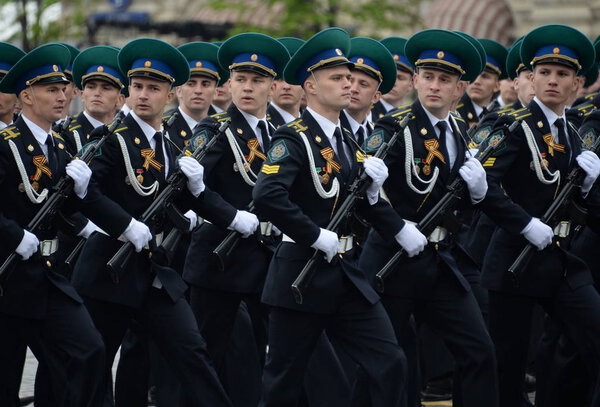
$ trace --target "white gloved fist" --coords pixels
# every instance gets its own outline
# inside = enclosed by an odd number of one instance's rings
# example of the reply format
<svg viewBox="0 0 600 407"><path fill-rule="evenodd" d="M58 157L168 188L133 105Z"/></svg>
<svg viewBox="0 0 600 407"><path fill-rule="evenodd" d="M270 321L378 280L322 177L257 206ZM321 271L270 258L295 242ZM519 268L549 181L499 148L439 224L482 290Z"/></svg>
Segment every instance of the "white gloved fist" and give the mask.
<svg viewBox="0 0 600 407"><path fill-rule="evenodd" d="M554 233L551 227L542 222L537 218L534 217L522 231L521 234L533 245L539 250L542 250L552 243L552 240L554 236Z"/></svg>
<svg viewBox="0 0 600 407"><path fill-rule="evenodd" d="M336 233L326 229L321 228L319 236L315 242L310 246L313 248L324 252L326 261L329 263L338 252L339 244L339 239Z"/></svg>
<svg viewBox="0 0 600 407"><path fill-rule="evenodd" d="M123 235L127 241L131 242L134 245L136 252L140 252L150 241L152 239L152 235L148 226L143 223L136 220L137 219L132 219L128 227L123 233Z"/></svg>
<svg viewBox="0 0 600 407"><path fill-rule="evenodd" d="M192 157L185 156L180 158L178 162L182 172L185 174L188 179L187 186L189 191L196 197L197 197L204 191L205 187L203 180L203 175L204 169L202 165Z"/></svg>
<svg viewBox="0 0 600 407"><path fill-rule="evenodd" d="M600 158L594 153L590 151L584 151L576 157L577 164L587 173L582 183L581 190L583 194L587 194L600 174Z"/></svg>
<svg viewBox="0 0 600 407"><path fill-rule="evenodd" d="M242 211L238 210L234 219L229 228L233 229L241 234L242 238L246 238L253 234L260 225L259 221L255 214L246 211Z"/></svg>
<svg viewBox="0 0 600 407"><path fill-rule="evenodd" d="M379 191L384 183L388 176L388 169L383 160L379 158L373 157L369 157L364 159L363 164L365 169L365 173L373 180L367 190L367 195L373 197L378 195Z"/></svg>
<svg viewBox="0 0 600 407"><path fill-rule="evenodd" d="M484 199L488 189L486 173L479 160L470 157L461 167L459 170L460 175L466 183L473 203L476 203Z"/></svg>
<svg viewBox="0 0 600 407"><path fill-rule="evenodd" d="M21 256L23 260L27 260L38 250L39 244L39 240L35 235L28 231L24 229L24 234L21 241L15 250L15 252Z"/></svg>
<svg viewBox="0 0 600 407"><path fill-rule="evenodd" d="M198 217L196 213L192 210L188 210L184 215L190 222L189 231L191 231L197 226L198 222Z"/></svg>
<svg viewBox="0 0 600 407"><path fill-rule="evenodd" d="M81 229L77 235L78 236L85 238L83 239L88 239L91 234L97 230L97 226L91 221L89 219L83 229Z"/></svg>
<svg viewBox="0 0 600 407"><path fill-rule="evenodd" d="M405 219L405 226L396 234L395 238L398 243L406 252L409 257L413 257L417 255L422 252L428 243L427 239L415 225L413 222L407 221Z"/></svg>
<svg viewBox="0 0 600 407"><path fill-rule="evenodd" d="M74 183L74 187L73 190L77 196L81 199L85 198L87 193L87 189L92 173L92 172L88 165L83 161L78 159L74 159L66 165L66 172L69 177L73 179Z"/></svg>

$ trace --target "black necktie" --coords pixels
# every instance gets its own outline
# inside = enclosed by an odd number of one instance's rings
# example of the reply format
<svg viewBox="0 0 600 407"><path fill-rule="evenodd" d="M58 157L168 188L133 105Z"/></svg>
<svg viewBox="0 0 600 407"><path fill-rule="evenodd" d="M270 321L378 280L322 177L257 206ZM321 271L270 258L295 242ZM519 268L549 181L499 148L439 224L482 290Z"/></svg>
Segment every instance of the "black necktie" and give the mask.
<svg viewBox="0 0 600 407"><path fill-rule="evenodd" d="M51 135L48 135L45 143L47 147L47 155L48 167L50 170L53 176L54 177L56 173L58 164L57 161L58 160L52 137Z"/></svg>
<svg viewBox="0 0 600 407"><path fill-rule="evenodd" d="M450 158L447 146L447 140L446 136L447 124L445 121L439 121L436 125L438 128L440 132L439 137L440 146L440 150L442 153L446 161L447 166L451 168L451 165Z"/></svg>
<svg viewBox="0 0 600 407"><path fill-rule="evenodd" d="M259 130L260 128L262 143L262 148L265 153L270 149L270 139L266 124L263 120L259 120L258 125Z"/></svg>
<svg viewBox="0 0 600 407"><path fill-rule="evenodd" d="M569 150L569 145L567 140L567 136L565 130L565 124L564 119L558 117L554 123L558 130L558 143L564 146L564 153L559 152L555 150L554 158L563 165L568 167L570 155Z"/></svg>
<svg viewBox="0 0 600 407"><path fill-rule="evenodd" d="M154 152L155 150L155 155L154 159L160 163L162 164L161 174L166 175L165 168L165 162L166 164L165 157L163 147L163 139L162 134L160 131L155 133L154 137L153 137L155 141L155 145Z"/></svg>
<svg viewBox="0 0 600 407"><path fill-rule="evenodd" d="M360 126L357 131L355 136L358 144L362 148L364 141L364 127L362 126Z"/></svg>
<svg viewBox="0 0 600 407"><path fill-rule="evenodd" d="M340 162L341 168L341 174L343 179L347 180L351 170L351 167L345 152L344 143L341 131L339 127L336 127L334 134L334 137L336 141L337 154Z"/></svg>

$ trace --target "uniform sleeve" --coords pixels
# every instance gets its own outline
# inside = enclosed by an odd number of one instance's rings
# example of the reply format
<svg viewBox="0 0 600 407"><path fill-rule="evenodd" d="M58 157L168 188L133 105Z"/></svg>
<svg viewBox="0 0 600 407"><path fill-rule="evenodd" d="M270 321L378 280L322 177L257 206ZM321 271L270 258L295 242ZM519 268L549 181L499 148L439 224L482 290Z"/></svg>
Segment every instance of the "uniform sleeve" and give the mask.
<svg viewBox="0 0 600 407"><path fill-rule="evenodd" d="M22 239L24 234L24 230L17 222L12 219L5 217L3 212L0 210L0 234L2 237L2 244L7 250L14 251L18 246ZM0 163L6 163L13 158L9 156L6 142L0 141L2 144L0 147ZM6 175L6 169L4 164L0 164L0 186L4 183Z"/></svg>

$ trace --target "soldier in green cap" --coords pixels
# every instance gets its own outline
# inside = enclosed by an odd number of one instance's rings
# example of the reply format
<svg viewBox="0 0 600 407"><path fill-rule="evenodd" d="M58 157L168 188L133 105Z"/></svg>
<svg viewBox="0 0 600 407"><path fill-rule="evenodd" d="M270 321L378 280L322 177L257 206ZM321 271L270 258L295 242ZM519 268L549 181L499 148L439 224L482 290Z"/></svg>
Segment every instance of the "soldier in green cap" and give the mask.
<svg viewBox="0 0 600 407"><path fill-rule="evenodd" d="M61 209L66 214L85 206L81 200L86 196L91 172L84 161L71 159L61 138L51 130L53 122L61 117L67 99L65 93L68 81L63 72L69 61L69 52L62 44L46 44L35 49L14 63L0 82L0 92L17 94L23 107L22 114L13 124L0 132L0 186L3 198L1 208L0 224L3 231L2 259L15 252L21 260L3 277L0 301L0 324L3 328L0 375L0 405L14 406L14 400L5 400L13 395L10 387L13 376L11 361L17 361L19 344L29 345L43 368L37 380L49 386L54 399L53 405L63 406L86 405L100 406L103 395L101 387L104 344L80 298L63 274L63 258L59 255L57 234L59 221L53 219L41 229L30 231L26 229L31 220L54 190L53 186L66 174L74 180L73 193ZM98 215L90 207L85 214Z"/></svg>
<svg viewBox="0 0 600 407"><path fill-rule="evenodd" d="M176 154L164 138L161 125L165 106L173 98L173 87L183 85L189 78L189 66L187 60L176 48L160 40L142 38L131 41L120 50L117 56L120 70L128 76L131 110L121 125L102 147L92 163L93 187L86 198L87 204L103 211L103 219L93 221L109 235L100 232L92 234L86 242L81 254L72 276L73 284L85 299L87 307L107 346L104 389L107 395L111 394L111 368L115 355L128 327L135 322L151 337L181 383L184 397L194 406L231 406L230 402L217 377L185 296L186 286L180 276L172 269L158 262L147 245L152 241L152 247L159 247L165 232L169 230L171 224L165 219L155 219L150 226L136 220L148 207L165 186L170 174L179 169L187 178L187 187L181 191L175 204L182 212L195 208L205 197L202 166L194 159L186 156L176 159ZM115 283L106 269L106 264L121 246L123 241L130 241L135 248L124 268L119 282ZM135 401L120 398L117 393L116 405L131 406Z"/></svg>
<svg viewBox="0 0 600 407"><path fill-rule="evenodd" d="M380 41L391 53L395 62L397 70L395 83L392 89L388 92L383 94L380 100L373 105L372 114L372 120L375 122L389 112L399 107L405 103L405 99L413 89L413 80L414 68L405 56L404 47L407 39L400 37L386 37Z"/></svg>
<svg viewBox="0 0 600 407"><path fill-rule="evenodd" d="M0 42L0 68L0 81L15 63L26 54L19 48L11 44L3 42ZM12 123L18 99L16 94L11 93L0 93L0 131Z"/></svg>
<svg viewBox="0 0 600 407"><path fill-rule="evenodd" d="M577 165L583 170L584 178L573 199L585 207L586 199L600 172L600 160L595 152L583 150L594 142L596 137L592 132L586 140L582 140L565 119L565 104L576 87L577 73L589 69L595 59L594 47L586 36L574 28L561 25L546 25L533 30L523 38L520 51L523 63L532 69L532 85L536 96L526 107L499 118L495 129L520 119L520 124L495 150L493 155L485 164L489 190L481 206L484 211L497 225L486 254L482 272L482 284L490 290L489 315L490 333L495 343L499 370L500 406L505 407L519 405L522 395L532 311L535 304L541 304L553 319L557 320L559 324L573 327L591 339L589 345L595 361L600 354L600 296L593 286L593 280L588 268L569 248L575 226L567 213L555 220L563 226L548 224L541 219L563 186L568 173ZM517 267L518 271L514 277L508 271L526 245L533 245L533 254L526 264ZM596 387L592 405L598 405L600 388ZM488 137L482 146L495 141Z"/></svg>
<svg viewBox="0 0 600 407"><path fill-rule="evenodd" d="M388 172L380 159L363 155L349 131L340 128L339 113L350 104L351 72L353 65L346 56L350 47L349 35L341 28L331 28L314 35L292 57L284 72L285 82L303 86L309 104L299 119L280 127L277 131L253 192L253 196L259 215L272 220L285 234L270 265L261 301L270 306L269 325L269 352L263 378L263 396L260 406L289 406L298 404L304 375L309 358L323 332L338 343L368 375L368 392L373 406L397 406L403 393L405 359L395 340L390 323L377 296L362 270L356 268L353 254L355 247L350 231L345 225L338 233L326 229L329 220L345 197L346 187L358 173L362 162L366 173L372 181L357 208L360 214L368 218L392 240L404 222L390 222L391 208L379 195L379 189ZM305 292L301 303L295 302L291 285L315 250L319 250L317 270Z"/></svg>
<svg viewBox="0 0 600 407"><path fill-rule="evenodd" d="M66 93L67 100L65 106L62 117L54 123L53 129L62 135L68 128L69 123L64 121L70 117L68 117L72 102L78 96L78 89L73 80L73 62L80 52L78 48L66 43L59 43L68 49L70 54L70 60L64 71L65 76L69 82L67 86Z"/></svg>
<svg viewBox="0 0 600 407"><path fill-rule="evenodd" d="M419 32L408 39L405 49L408 59L415 67L414 85L419 99L411 105L399 109L379 120L373 133L365 143L365 153L371 154L394 133L394 122L408 114L412 115L402 142L395 145L389 152L386 159L390 174L384 188L397 217L401 216L407 224L405 233L400 240L408 248L393 272L386 281L382 299L393 325L400 344L406 351L409 366L408 405L416 405L419 400L419 388L415 380L418 359L414 337L409 324L411 314L420 322L426 322L435 329L455 358L458 379L454 384L454 398L464 406L496 406L498 397L493 346L471 287L465 276L474 266L458 242L457 235L461 230L459 219L454 220L459 228L448 229L445 223L439 224L429 236L425 236L415 227L447 191L446 185L459 177L463 179L467 187L458 210L469 209L486 196L485 172L478 160L469 157L466 138L466 123L459 117L451 114L450 109L461 82L474 80L483 69L480 52L467 37L455 32L433 29ZM371 231L363 249L359 266L376 274L398 250L398 245L376 231Z"/></svg>

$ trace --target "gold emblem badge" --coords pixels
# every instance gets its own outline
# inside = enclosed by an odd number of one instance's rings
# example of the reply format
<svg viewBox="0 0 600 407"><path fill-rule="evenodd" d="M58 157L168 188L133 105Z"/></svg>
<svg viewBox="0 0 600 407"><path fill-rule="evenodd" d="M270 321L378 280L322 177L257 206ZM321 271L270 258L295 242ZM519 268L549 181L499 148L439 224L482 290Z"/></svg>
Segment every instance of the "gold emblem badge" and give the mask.
<svg viewBox="0 0 600 407"><path fill-rule="evenodd" d="M197 61L195 65L197 68L201 68L203 64L202 63L201 61Z"/></svg>
<svg viewBox="0 0 600 407"><path fill-rule="evenodd" d="M556 47L553 49L553 53L556 54L560 54L560 48Z"/></svg>
<svg viewBox="0 0 600 407"><path fill-rule="evenodd" d="M185 137L187 136L187 132L185 130L181 130L180 135L181 137Z"/></svg>
<svg viewBox="0 0 600 407"><path fill-rule="evenodd" d="M98 66L97 71L98 72L104 72L104 67L102 66Z"/></svg>
<svg viewBox="0 0 600 407"><path fill-rule="evenodd" d="M139 145L141 141L140 140L140 139L136 137L135 139L134 137L134 143L138 145Z"/></svg>
<svg viewBox="0 0 600 407"><path fill-rule="evenodd" d="M326 173L320 176L320 180L322 184L328 184L330 177L328 173Z"/></svg>
<svg viewBox="0 0 600 407"><path fill-rule="evenodd" d="M143 183L144 179L144 177L140 174L139 173L136 177L137 181L141 184Z"/></svg>
<svg viewBox="0 0 600 407"><path fill-rule="evenodd" d="M426 128L422 128L420 131L421 134L423 135L427 135L428 132Z"/></svg>
<svg viewBox="0 0 600 407"><path fill-rule="evenodd" d="M257 54L252 54L250 58L251 60L251 61L255 62L259 59L258 58Z"/></svg>
<svg viewBox="0 0 600 407"><path fill-rule="evenodd" d="M57 144L59 149L63 149L65 148L64 144L60 143Z"/></svg>
<svg viewBox="0 0 600 407"><path fill-rule="evenodd" d="M362 64L364 63L364 59L362 58L358 58L357 61L357 63Z"/></svg>
<svg viewBox="0 0 600 407"><path fill-rule="evenodd" d="M429 164L425 164L423 167L423 173L427 176L429 176L431 172L431 166Z"/></svg>
<svg viewBox="0 0 600 407"><path fill-rule="evenodd" d="M59 70L58 66L57 65L53 65L52 68L54 72L58 72Z"/></svg>
<svg viewBox="0 0 600 407"><path fill-rule="evenodd" d="M27 149L29 152L33 152L34 148L32 145L28 145L27 148Z"/></svg>
<svg viewBox="0 0 600 407"><path fill-rule="evenodd" d="M543 123L542 121L538 121L537 124L538 127L541 128L543 127Z"/></svg>
<svg viewBox="0 0 600 407"><path fill-rule="evenodd" d="M39 183L34 181L31 185L32 185L33 190L37 192L39 189Z"/></svg>
<svg viewBox="0 0 600 407"><path fill-rule="evenodd" d="M397 61L399 60L399 56L398 54L394 54L393 57L394 60Z"/></svg>
<svg viewBox="0 0 600 407"><path fill-rule="evenodd" d="M473 115L470 111L467 115L468 119L473 119Z"/></svg>
<svg viewBox="0 0 600 407"><path fill-rule="evenodd" d="M316 142L320 143L322 139L321 138L320 136L316 136L315 139Z"/></svg>
<svg viewBox="0 0 600 407"><path fill-rule="evenodd" d="M343 51L342 53L341 49L337 48L339 49L335 49L336 54L339 56L343 55Z"/></svg>
<svg viewBox="0 0 600 407"><path fill-rule="evenodd" d="M241 134L239 135L243 134L243 130L241 128L237 128L237 130L236 130L238 134Z"/></svg>
<svg viewBox="0 0 600 407"><path fill-rule="evenodd" d="M146 60L144 64L144 65L146 68L150 68L152 66L152 62L148 60Z"/></svg>
<svg viewBox="0 0 600 407"><path fill-rule="evenodd" d="M439 51L437 54L437 58L439 59L443 59L445 55L446 54L442 51Z"/></svg>

